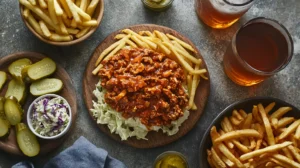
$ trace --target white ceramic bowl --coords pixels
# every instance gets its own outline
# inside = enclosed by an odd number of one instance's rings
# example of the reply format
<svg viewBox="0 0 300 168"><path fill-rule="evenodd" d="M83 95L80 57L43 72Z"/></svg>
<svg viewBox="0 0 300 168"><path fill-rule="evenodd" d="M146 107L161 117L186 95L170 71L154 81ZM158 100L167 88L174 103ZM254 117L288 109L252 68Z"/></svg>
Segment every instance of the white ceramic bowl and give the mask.
<svg viewBox="0 0 300 168"><path fill-rule="evenodd" d="M47 94L42 96L41 96L35 99L31 104L28 109L27 114L27 122L30 129L36 136L40 138L49 140L54 139L60 138L61 137L67 133L70 128L72 121L72 112L69 103L68 104L67 100L60 96L55 94ZM37 102L44 98L47 97L54 98L59 97L65 101L66 103L67 101L67 107L69 111L69 121L67 125L63 131L58 134L54 136L48 137L50 136L45 136L41 135L35 131L32 125L32 121L31 117L33 112L33 105Z"/></svg>

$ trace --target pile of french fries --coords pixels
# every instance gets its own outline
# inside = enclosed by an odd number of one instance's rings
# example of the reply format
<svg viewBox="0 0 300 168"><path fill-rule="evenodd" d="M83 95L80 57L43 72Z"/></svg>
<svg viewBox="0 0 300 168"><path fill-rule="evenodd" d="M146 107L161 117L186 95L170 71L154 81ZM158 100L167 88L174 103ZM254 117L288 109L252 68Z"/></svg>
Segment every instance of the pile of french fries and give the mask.
<svg viewBox="0 0 300 168"><path fill-rule="evenodd" d="M196 110L197 108L194 102L195 95L196 89L200 81L200 77L206 80L209 80L204 74L208 71L205 69L200 69L202 61L201 59L194 57L197 52L192 46L170 34L166 34L157 30L152 32L148 31L141 31L137 33L129 29L125 29L120 32L122 33L116 35L115 38L117 41L104 50L99 56L95 64L95 68L92 73L96 75L102 67L101 60L108 60L118 53L121 49L126 48L144 48L153 50L164 54L171 59L179 63L183 68L185 72L186 78L186 83L188 90L189 100L188 109Z"/></svg>
<svg viewBox="0 0 300 168"><path fill-rule="evenodd" d="M232 112L232 116L224 118L221 122L221 128L218 132L215 126L212 127L210 133L213 144L211 150L207 150L208 157L208 161L211 167L222 168L232 167L255 168L275 167L278 168L300 168L300 151L299 147L300 137L300 119L295 120L295 117L282 117L293 108L288 107L281 107L275 110L273 110L275 104L274 102L264 107L262 104L254 105L252 112L247 114L244 110L235 110Z"/></svg>
<svg viewBox="0 0 300 168"><path fill-rule="evenodd" d="M18 0L23 6L23 13L21 13L35 31L37 33L43 37L50 40L59 42L64 41L70 41L76 38L78 39L88 33L91 28L98 25L98 21L92 18L92 17L97 6L100 0Z"/></svg>

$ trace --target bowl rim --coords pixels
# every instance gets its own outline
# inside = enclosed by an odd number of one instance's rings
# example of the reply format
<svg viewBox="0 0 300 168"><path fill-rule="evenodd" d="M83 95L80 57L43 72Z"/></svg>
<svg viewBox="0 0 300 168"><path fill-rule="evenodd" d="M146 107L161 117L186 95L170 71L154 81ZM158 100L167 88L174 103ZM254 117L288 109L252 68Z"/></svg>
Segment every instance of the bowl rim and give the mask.
<svg viewBox="0 0 300 168"><path fill-rule="evenodd" d="M166 151L159 154L155 159L153 163L153 168L155 168L155 164L162 158L166 155L169 154L174 154L178 156L184 160L187 166L187 168L189 168L189 164L186 156L181 153L177 151L169 150L171 151Z"/></svg>
<svg viewBox="0 0 300 168"><path fill-rule="evenodd" d="M72 110L70 105L67 100L63 97L59 95L55 94L46 94L41 96L40 96L33 100L29 107L27 111L26 117L27 121L27 124L32 133L33 133L38 137L42 139L48 139L46 140L56 139L61 137L66 134L69 130L71 126L73 121L72 114ZM69 116L70 118L68 124L63 131L58 134L54 136L49 137L41 135L34 130L32 126L31 118L30 118L32 113L32 109L34 104L35 103L40 100L46 97L51 97L56 98L58 97L64 100L67 104L67 106L69 110Z"/></svg>
<svg viewBox="0 0 300 168"><path fill-rule="evenodd" d="M199 162L199 167L203 167L204 162L207 163L207 159L203 160L204 151L207 147L203 146L205 145L205 141L209 135L210 134L210 130L212 126L216 125L217 120L224 116L231 111L228 111L228 110L238 105L249 101L262 100L269 100L278 103L278 102L281 103L285 104L291 107L292 107L293 110L300 111L298 108L291 104L281 99L268 96L254 96L256 97L252 97L236 101L233 103L224 108L213 120L206 130L202 137L199 148L199 156L198 154Z"/></svg>
<svg viewBox="0 0 300 168"><path fill-rule="evenodd" d="M58 42L49 40L43 37L36 32L35 31L27 21L24 17L22 13L23 13L23 4L22 6L19 1L19 5L19 11L23 22L30 31L31 32L39 39L44 42L48 44L59 46L68 46L76 44L81 42L85 40L93 34L97 29L100 25L100 24L103 19L102 20L104 13L104 0L99 0L100 9L99 14L99 15L96 19L98 23L97 26L91 27L93 28L89 30L88 33L87 33L81 37L80 38L69 41L63 42Z"/></svg>

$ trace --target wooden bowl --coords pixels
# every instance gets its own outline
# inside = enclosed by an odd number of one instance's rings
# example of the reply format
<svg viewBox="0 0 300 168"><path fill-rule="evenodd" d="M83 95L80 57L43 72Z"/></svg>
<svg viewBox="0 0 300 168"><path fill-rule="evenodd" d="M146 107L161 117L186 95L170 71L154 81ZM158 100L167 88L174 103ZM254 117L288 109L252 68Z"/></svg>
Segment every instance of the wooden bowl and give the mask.
<svg viewBox="0 0 300 168"><path fill-rule="evenodd" d="M45 42L49 44L60 46L67 46L79 43L83 41L89 37L90 35L94 33L99 26L102 20L104 9L104 0L100 0L97 7L96 8L92 17L96 19L98 23L96 27L95 25L92 29L90 29L88 33L87 33L83 36L77 39L76 37L74 40L64 42L60 42L52 41L44 37L43 37L36 32L35 31L24 17L22 13L23 13L23 10L24 6L20 4L19 3L20 14L22 18L22 19L26 26L36 37Z"/></svg>

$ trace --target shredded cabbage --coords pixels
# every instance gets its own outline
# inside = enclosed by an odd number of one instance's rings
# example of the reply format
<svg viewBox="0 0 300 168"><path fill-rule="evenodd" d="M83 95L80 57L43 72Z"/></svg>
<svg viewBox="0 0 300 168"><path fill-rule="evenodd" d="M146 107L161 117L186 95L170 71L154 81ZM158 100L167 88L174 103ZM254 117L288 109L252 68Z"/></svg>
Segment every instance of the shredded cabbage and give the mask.
<svg viewBox="0 0 300 168"><path fill-rule="evenodd" d="M100 81L96 86L96 89L92 93L97 97L98 101L93 101L93 109L90 109L96 119L98 124L107 124L108 128L109 128L111 133L117 133L121 138L121 140L126 140L130 137L135 137L138 139L142 139L147 140L146 136L149 131L145 125L141 123L140 118L131 118L125 119L120 112L118 112L113 109L107 104L105 102L104 97L105 93L105 89L101 87ZM184 121L188 118L189 114L188 110L184 109L184 115L177 120L171 122L170 126L153 126L149 129L156 131L162 130L164 134L165 133L170 136L176 134L179 130L179 128Z"/></svg>
<svg viewBox="0 0 300 168"><path fill-rule="evenodd" d="M68 104L61 97L51 98L46 97L34 103L33 108L33 114L31 117L33 129L40 135L49 137L54 136L59 134L66 128L68 124L70 119L69 108Z"/></svg>

